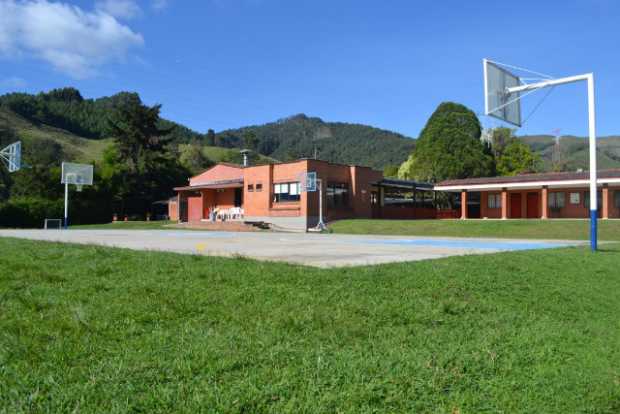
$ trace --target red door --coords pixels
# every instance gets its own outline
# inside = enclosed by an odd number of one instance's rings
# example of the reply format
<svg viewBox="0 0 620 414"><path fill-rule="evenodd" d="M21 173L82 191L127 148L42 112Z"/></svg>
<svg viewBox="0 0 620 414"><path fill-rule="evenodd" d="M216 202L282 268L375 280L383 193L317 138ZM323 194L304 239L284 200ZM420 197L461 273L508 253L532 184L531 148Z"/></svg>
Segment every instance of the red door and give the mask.
<svg viewBox="0 0 620 414"><path fill-rule="evenodd" d="M521 199L521 194L519 193L513 193L511 194L510 195L510 218L522 218Z"/></svg>
<svg viewBox="0 0 620 414"><path fill-rule="evenodd" d="M540 218L539 207L539 194L537 193L528 193L527 196L527 218Z"/></svg>

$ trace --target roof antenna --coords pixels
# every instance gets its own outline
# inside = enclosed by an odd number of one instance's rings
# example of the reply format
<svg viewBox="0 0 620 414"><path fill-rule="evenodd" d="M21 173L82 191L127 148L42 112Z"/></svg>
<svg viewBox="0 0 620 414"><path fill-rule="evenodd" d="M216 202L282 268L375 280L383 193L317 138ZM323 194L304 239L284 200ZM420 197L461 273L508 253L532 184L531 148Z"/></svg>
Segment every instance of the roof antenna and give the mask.
<svg viewBox="0 0 620 414"><path fill-rule="evenodd" d="M561 129L557 128L551 131L555 137L555 142L554 147L552 153L552 164L554 171L561 171L561 134L560 136Z"/></svg>
<svg viewBox="0 0 620 414"><path fill-rule="evenodd" d="M240 152L243 158L243 167L248 167L249 165L249 155L251 152L251 150L247 149L242 149Z"/></svg>

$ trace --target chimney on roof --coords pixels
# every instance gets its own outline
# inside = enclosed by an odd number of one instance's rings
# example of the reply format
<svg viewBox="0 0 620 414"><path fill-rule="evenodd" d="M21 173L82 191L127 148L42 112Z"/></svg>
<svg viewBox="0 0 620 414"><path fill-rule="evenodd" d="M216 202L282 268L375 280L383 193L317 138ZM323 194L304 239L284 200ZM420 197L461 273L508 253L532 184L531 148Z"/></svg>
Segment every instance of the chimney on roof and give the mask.
<svg viewBox="0 0 620 414"><path fill-rule="evenodd" d="M240 152L243 158L243 167L248 167L249 165L249 155L251 152L251 150L246 149L242 149Z"/></svg>

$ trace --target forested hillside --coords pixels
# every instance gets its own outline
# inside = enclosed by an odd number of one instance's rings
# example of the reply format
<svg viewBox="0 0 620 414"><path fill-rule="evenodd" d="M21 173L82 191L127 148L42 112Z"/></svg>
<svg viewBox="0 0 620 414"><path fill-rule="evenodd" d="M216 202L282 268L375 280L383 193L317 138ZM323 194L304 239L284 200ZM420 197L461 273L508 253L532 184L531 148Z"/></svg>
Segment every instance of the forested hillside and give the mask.
<svg viewBox="0 0 620 414"><path fill-rule="evenodd" d="M519 137L525 142L536 152L540 154L544 164L544 169L548 171L554 169L553 161L556 160L560 170L565 171L574 171L578 169L588 169L589 165L589 143L588 139L584 137L566 136L560 138L558 148L555 144L555 137L548 135L532 135ZM620 168L620 136L609 136L597 138L597 160L599 169Z"/></svg>
<svg viewBox="0 0 620 414"><path fill-rule="evenodd" d="M81 137L92 139L102 139L110 136L109 121L115 108L139 97L136 93L122 92L110 97L103 97L95 99L85 99L76 88L63 88L40 93L36 95L21 93L12 93L0 96L0 106L13 112L36 125L44 125L61 129ZM201 139L202 135L185 127L168 120L160 119L159 127L169 129L174 142L188 142L193 139Z"/></svg>
<svg viewBox="0 0 620 414"><path fill-rule="evenodd" d="M413 149L415 141L400 134L364 125L335 122L325 122L319 118L299 114L270 123L223 131L217 135L223 145L234 146L241 146L245 135L252 132L258 140L257 148L259 152L280 160L287 160L305 157L314 157L316 152L318 159L342 163L363 165L381 169L389 165L398 165L406 159Z"/></svg>

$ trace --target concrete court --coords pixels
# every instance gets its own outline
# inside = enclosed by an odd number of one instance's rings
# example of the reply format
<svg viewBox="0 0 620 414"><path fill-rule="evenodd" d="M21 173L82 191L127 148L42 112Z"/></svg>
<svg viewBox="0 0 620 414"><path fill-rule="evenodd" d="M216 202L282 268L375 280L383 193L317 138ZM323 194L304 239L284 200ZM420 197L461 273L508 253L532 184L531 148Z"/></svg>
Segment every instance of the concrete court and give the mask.
<svg viewBox="0 0 620 414"><path fill-rule="evenodd" d="M256 233L174 230L113 230L0 230L0 237L14 237L26 239L100 245L138 250L167 251L181 253L220 256L231 256L240 255L261 260L272 260L321 267L334 267L432 259L458 255L496 253L496 252L551 248L582 245L586 242L501 239L422 237L405 236L351 235L292 233Z"/></svg>

